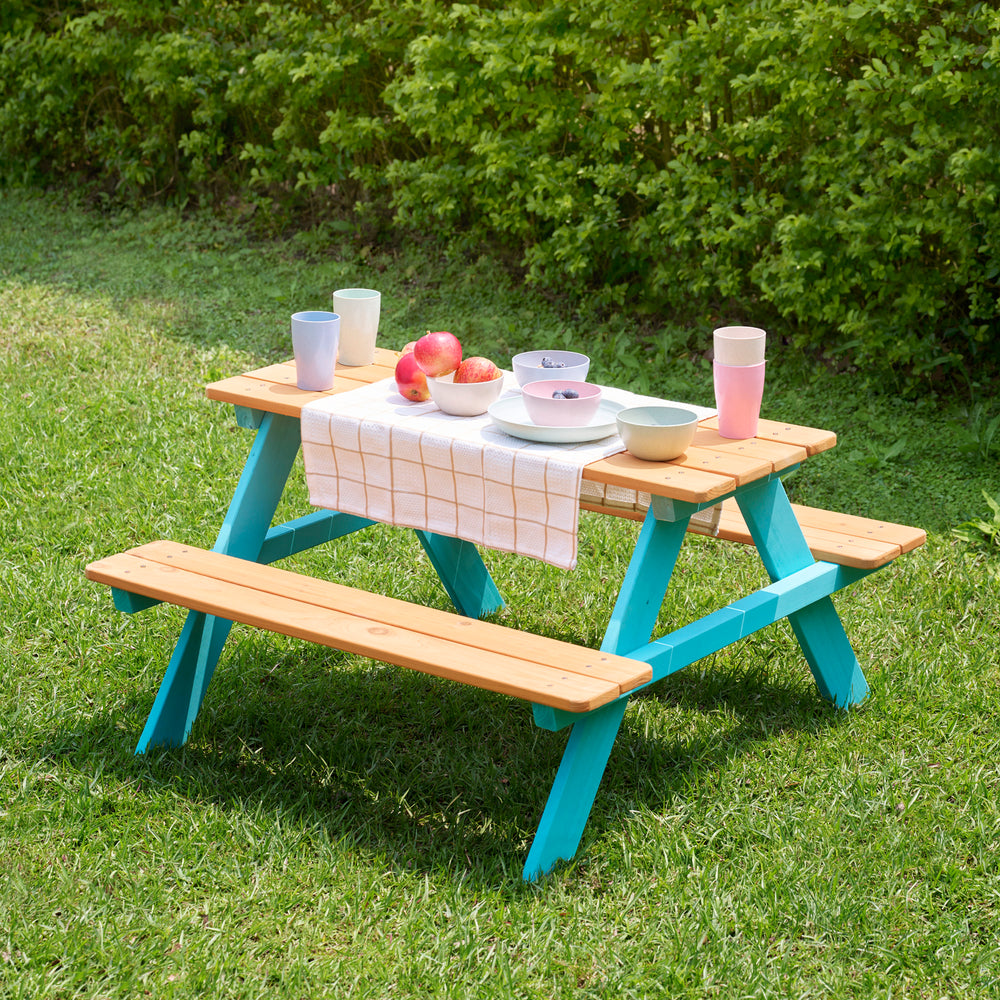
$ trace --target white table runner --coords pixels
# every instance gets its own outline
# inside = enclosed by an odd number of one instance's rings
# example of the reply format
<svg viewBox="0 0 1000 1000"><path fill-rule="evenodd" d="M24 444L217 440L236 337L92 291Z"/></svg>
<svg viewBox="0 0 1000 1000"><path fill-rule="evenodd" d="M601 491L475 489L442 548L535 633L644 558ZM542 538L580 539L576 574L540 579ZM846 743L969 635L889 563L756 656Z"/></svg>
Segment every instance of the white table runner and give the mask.
<svg viewBox="0 0 1000 1000"><path fill-rule="evenodd" d="M411 404L400 397L391 378L305 405L301 415L303 454L311 504L366 517L384 523L425 530L536 558L568 570L576 567L577 533L583 467L592 462L625 449L617 433L593 442L557 445L520 440L498 429L487 414L477 417L455 417L444 413L431 401ZM606 387L603 397L629 406L661 401ZM640 502L633 492L618 490L613 500L620 505ZM512 375L507 374L504 396L519 393ZM715 412L702 407L689 407L702 417Z"/></svg>

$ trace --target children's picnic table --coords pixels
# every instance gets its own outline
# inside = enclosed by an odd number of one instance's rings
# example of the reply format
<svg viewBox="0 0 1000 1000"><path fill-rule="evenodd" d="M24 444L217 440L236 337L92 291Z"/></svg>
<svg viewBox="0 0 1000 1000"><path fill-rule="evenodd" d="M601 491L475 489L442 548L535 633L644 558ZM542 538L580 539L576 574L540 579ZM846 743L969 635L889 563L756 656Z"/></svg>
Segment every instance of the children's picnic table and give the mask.
<svg viewBox="0 0 1000 1000"><path fill-rule="evenodd" d="M583 498L581 507L643 521L599 652L478 620L504 604L475 546L459 537L416 531L459 616L282 570L272 562L372 525L373 520L339 511L316 510L285 524L271 524L301 442L300 417L303 406L326 395L345 393L391 377L397 353L378 349L374 365L341 369L329 394L298 390L292 362L274 365L209 384L208 398L235 405L238 424L257 433L213 551L157 541L88 565L89 578L112 586L118 609L133 613L165 600L191 609L135 752L153 745L181 745L187 738L234 620L529 700L536 725L555 731L570 726L568 741L524 868L524 879L533 880L576 851L629 700L638 690L783 618L790 622L822 697L845 709L865 698L869 686L829 597L925 541L921 529L789 504L781 478L837 442L830 431L762 420L756 438L736 442L719 436L714 418L702 420L691 448L680 459L665 463L643 462L622 451L586 465L582 480L629 491L647 499L645 507ZM665 635L652 635L682 541L689 529L754 545L772 583Z"/></svg>

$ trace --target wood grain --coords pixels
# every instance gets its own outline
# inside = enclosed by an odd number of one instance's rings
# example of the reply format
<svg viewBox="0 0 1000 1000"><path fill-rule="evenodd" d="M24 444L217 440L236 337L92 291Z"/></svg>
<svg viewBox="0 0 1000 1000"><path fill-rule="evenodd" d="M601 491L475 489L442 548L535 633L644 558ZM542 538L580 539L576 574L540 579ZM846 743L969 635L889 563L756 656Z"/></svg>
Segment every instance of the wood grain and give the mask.
<svg viewBox="0 0 1000 1000"><path fill-rule="evenodd" d="M793 504L792 508L814 558L860 569L874 569L886 564L905 552L911 551L926 542L926 533L919 528ZM749 530L735 500L730 499L723 502L717 537L753 545ZM708 533L693 525L689 530L698 533Z"/></svg>
<svg viewBox="0 0 1000 1000"><path fill-rule="evenodd" d="M429 608L177 543L160 541L96 561L87 567L87 578L117 588L239 622L571 712L589 711L652 679L649 666L641 662Z"/></svg>

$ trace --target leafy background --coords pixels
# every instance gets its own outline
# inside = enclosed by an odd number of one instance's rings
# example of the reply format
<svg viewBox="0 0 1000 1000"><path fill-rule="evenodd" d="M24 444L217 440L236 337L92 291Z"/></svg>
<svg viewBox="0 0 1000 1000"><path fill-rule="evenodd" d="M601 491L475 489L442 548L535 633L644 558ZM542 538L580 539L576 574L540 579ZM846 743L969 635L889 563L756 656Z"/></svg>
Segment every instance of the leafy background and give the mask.
<svg viewBox="0 0 1000 1000"><path fill-rule="evenodd" d="M995 4L888 0L837 5L783 0L731 4L708 0L665 5L644 0L440 4L426 0L213 4L95 0L49 5L11 0L0 14L0 176L12 182L66 179L89 183L108 200L163 198L178 204L214 203L272 228L305 224L331 240L365 227L388 239L405 228L488 244L540 291L592 299L608 310L694 325L722 317L781 323L791 344L878 372L900 390L994 370L999 356L1000 218L996 164L1000 155L1000 12Z"/></svg>

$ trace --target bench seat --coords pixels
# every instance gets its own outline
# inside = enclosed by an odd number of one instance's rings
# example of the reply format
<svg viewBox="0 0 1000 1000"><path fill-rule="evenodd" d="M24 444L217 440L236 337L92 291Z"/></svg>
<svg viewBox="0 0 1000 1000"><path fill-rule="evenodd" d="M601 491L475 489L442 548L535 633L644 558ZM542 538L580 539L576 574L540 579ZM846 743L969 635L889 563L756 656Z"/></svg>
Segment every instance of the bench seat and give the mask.
<svg viewBox="0 0 1000 1000"><path fill-rule="evenodd" d="M921 528L794 504L790 504L814 558L857 569L876 569L889 563L899 556L926 543L926 532ZM753 540L735 498L721 502L719 518L693 517L687 530L694 533L753 545ZM581 509L637 520L645 519L646 508L581 501Z"/></svg>
<svg viewBox="0 0 1000 1000"><path fill-rule="evenodd" d="M587 712L610 702L653 679L647 663L392 598L227 555L169 541L156 541L88 564L86 577L122 592L164 602L301 639L570 712ZM122 610L136 610L143 605L130 606L125 599L118 604Z"/></svg>
<svg viewBox="0 0 1000 1000"><path fill-rule="evenodd" d="M887 564L899 556L924 544L927 538L924 529L799 505L791 504L792 508L814 558L857 569L875 569ZM753 540L735 499L723 501L715 537L753 545ZM714 532L692 522L690 531L708 535Z"/></svg>

